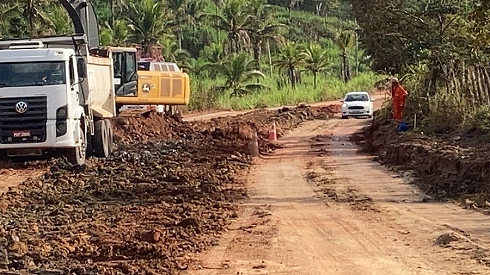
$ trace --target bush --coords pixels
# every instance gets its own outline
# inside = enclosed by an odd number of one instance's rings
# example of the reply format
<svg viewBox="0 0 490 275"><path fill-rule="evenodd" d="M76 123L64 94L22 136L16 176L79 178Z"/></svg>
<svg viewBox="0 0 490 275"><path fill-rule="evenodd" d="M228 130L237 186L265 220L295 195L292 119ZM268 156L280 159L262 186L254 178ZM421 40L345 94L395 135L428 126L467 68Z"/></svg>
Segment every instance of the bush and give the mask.
<svg viewBox="0 0 490 275"><path fill-rule="evenodd" d="M217 86L224 81L217 78L216 81L208 79L199 82L192 91L189 109L193 110L216 109L214 108L239 110L268 107L274 107L286 105L295 105L302 102L309 103L324 101L333 100L343 97L347 92L354 91L367 91L372 89L374 84L382 77L371 72L367 73L363 73L356 77L346 84L344 83L335 76L327 75L323 75L318 78L318 84L316 90L313 86L313 76L303 72L302 81L295 90L288 86L278 86L277 80L282 77L269 77L261 82L270 88L240 97L230 97L230 92L226 92L218 93L213 87Z"/></svg>

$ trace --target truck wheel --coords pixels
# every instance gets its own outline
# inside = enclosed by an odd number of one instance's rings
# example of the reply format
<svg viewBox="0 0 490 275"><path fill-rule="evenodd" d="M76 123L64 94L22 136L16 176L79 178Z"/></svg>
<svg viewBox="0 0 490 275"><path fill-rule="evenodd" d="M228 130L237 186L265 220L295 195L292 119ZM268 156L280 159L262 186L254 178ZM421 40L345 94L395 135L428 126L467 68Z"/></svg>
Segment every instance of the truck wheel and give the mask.
<svg viewBox="0 0 490 275"><path fill-rule="evenodd" d="M109 135L108 130L106 124L104 120L99 120L95 122L94 127L95 132L93 137L93 141L94 155L97 157L102 157L100 158L108 157L110 153L109 146Z"/></svg>
<svg viewBox="0 0 490 275"><path fill-rule="evenodd" d="M93 156L94 154L93 144L93 140L92 135L88 134L86 135L87 139L87 145L86 156L87 158Z"/></svg>
<svg viewBox="0 0 490 275"><path fill-rule="evenodd" d="M80 125L78 141L79 145L78 147L68 149L66 155L67 159L71 164L76 165L81 165L85 164L87 148L87 139L86 128L84 123L83 120L80 120Z"/></svg>
<svg viewBox="0 0 490 275"><path fill-rule="evenodd" d="M111 121L108 119L105 120L105 122L108 134L108 142L109 154L111 154L112 153L114 148L113 145L113 130Z"/></svg>

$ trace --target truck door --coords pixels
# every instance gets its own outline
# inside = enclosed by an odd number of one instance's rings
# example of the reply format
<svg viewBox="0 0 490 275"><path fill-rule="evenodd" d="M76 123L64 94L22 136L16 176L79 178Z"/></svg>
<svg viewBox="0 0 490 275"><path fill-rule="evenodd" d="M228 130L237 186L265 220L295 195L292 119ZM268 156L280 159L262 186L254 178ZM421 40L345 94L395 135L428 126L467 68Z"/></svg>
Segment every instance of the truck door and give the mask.
<svg viewBox="0 0 490 275"><path fill-rule="evenodd" d="M137 69L136 52L115 52L113 54L114 70L115 88L117 96L137 96Z"/></svg>
<svg viewBox="0 0 490 275"><path fill-rule="evenodd" d="M83 93L81 93L79 77L77 65L77 58L76 56L72 56L69 61L69 72L71 95L69 99L67 99L73 103L73 104L77 105L81 105L85 104L85 99Z"/></svg>

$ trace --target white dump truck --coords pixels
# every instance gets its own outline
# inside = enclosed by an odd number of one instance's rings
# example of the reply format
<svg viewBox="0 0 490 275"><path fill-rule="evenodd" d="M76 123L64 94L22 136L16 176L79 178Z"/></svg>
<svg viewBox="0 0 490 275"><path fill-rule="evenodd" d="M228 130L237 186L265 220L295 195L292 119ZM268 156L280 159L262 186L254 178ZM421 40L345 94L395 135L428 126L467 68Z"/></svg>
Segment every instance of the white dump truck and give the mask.
<svg viewBox="0 0 490 275"><path fill-rule="evenodd" d="M105 157L111 153L112 143L112 134L111 119L116 115L113 70L113 63L110 54L104 57L91 55L86 48L86 38L82 36L57 37L28 40L20 40L0 41L0 150L5 150L7 157L42 155L51 152L57 152L67 157L69 161L75 164L83 164L87 155L93 152L96 156Z"/></svg>
<svg viewBox="0 0 490 275"><path fill-rule="evenodd" d="M7 40L0 40L0 153L5 152L7 157L36 156L52 152L63 155L74 164L83 164L87 155L92 154L98 157L107 157L112 151L112 133L111 120L116 114L116 104L115 89L122 89L129 94L138 87L136 48L100 48L99 43L99 30L93 6L89 0L58 0L66 10L72 21L75 31L73 35ZM119 64L122 71L115 75L114 64Z"/></svg>

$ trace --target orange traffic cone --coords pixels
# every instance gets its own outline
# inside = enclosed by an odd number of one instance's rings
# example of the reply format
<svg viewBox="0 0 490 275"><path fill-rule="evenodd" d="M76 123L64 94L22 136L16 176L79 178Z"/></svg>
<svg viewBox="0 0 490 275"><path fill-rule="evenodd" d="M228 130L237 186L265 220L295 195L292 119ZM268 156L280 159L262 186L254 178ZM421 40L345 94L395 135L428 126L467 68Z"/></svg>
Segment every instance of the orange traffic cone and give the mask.
<svg viewBox="0 0 490 275"><path fill-rule="evenodd" d="M269 140L272 141L277 141L277 132L276 125L275 121L274 121L269 131Z"/></svg>

